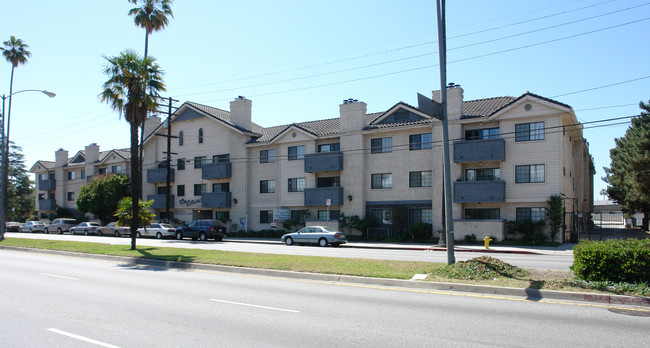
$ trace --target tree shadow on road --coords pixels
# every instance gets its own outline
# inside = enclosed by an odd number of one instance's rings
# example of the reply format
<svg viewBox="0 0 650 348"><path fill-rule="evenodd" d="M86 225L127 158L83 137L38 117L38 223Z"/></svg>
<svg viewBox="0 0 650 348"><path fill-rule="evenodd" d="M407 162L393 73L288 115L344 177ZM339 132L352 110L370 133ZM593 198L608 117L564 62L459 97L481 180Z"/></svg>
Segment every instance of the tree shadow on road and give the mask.
<svg viewBox="0 0 650 348"><path fill-rule="evenodd" d="M152 254L148 251L155 250L155 248L143 248L135 250L143 256L139 258L134 258L125 263L120 265L120 267L138 270L161 271L166 271L171 268L176 269L188 269L193 268L191 264L195 259L195 257L177 254L178 255L158 255Z"/></svg>

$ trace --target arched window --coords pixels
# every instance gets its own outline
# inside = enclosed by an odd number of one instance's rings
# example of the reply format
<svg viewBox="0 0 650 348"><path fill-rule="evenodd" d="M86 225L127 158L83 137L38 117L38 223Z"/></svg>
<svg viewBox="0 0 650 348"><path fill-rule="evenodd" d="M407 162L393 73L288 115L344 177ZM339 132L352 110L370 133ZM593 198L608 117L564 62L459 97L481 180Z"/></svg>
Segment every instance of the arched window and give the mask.
<svg viewBox="0 0 650 348"><path fill-rule="evenodd" d="M201 127L198 132L198 143L203 143L203 130Z"/></svg>
<svg viewBox="0 0 650 348"><path fill-rule="evenodd" d="M178 141L179 146L182 146L183 144L183 132L181 132L183 131L179 132Z"/></svg>

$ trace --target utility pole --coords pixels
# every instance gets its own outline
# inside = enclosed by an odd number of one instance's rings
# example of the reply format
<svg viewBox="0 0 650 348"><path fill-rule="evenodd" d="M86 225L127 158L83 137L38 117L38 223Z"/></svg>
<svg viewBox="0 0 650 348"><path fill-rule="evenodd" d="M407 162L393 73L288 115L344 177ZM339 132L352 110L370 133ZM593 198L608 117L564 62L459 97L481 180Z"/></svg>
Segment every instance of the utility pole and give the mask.
<svg viewBox="0 0 650 348"><path fill-rule="evenodd" d="M158 136L163 136L167 138L167 148L165 152L162 153L167 154L165 158L166 162L166 200L165 205L166 219L168 223L171 223L170 215L171 195L171 155L175 155L178 153L171 153L171 139L179 137L171 135L171 126L172 108L172 104L175 100L169 97L168 113L167 124L167 135L159 134L155 134Z"/></svg>
<svg viewBox="0 0 650 348"><path fill-rule="evenodd" d="M443 132L444 174L443 178L444 182L445 212L445 222L447 237L447 247L448 265L455 264L454 247L454 234L453 221L451 183L450 153L449 144L447 102L446 63L446 40L445 17L445 0L437 0L437 11L439 54L440 77L441 89L442 122Z"/></svg>

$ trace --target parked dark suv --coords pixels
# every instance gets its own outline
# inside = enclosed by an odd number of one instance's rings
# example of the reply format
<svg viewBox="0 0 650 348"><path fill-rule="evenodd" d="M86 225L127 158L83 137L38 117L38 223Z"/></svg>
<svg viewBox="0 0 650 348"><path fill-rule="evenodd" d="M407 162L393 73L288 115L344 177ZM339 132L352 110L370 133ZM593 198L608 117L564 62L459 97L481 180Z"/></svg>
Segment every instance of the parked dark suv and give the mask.
<svg viewBox="0 0 650 348"><path fill-rule="evenodd" d="M192 238L194 240L199 240L204 241L213 238L217 241L221 241L225 237L227 232L226 226L221 220L196 220L191 222L188 226L181 227L176 229L176 239L180 240L186 237Z"/></svg>

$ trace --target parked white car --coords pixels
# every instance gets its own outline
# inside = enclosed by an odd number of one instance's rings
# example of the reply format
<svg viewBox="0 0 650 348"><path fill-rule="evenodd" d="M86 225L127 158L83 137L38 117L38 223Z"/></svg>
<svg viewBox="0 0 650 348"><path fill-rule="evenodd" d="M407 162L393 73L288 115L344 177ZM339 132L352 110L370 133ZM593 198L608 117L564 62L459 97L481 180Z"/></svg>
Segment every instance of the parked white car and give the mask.
<svg viewBox="0 0 650 348"><path fill-rule="evenodd" d="M92 234L98 234L98 231L101 226L99 223L93 222L83 222L78 225L74 227L70 228L70 235L81 234L87 235Z"/></svg>
<svg viewBox="0 0 650 348"><path fill-rule="evenodd" d="M172 225L161 223L153 223L145 228L138 228L136 236L137 238L146 237L154 237L158 239L167 238L171 238L175 237L176 229Z"/></svg>
<svg viewBox="0 0 650 348"><path fill-rule="evenodd" d="M21 226L20 225L19 232L27 232L31 233L38 232L43 232L45 227L44 223L40 221L27 221L26 223Z"/></svg>

